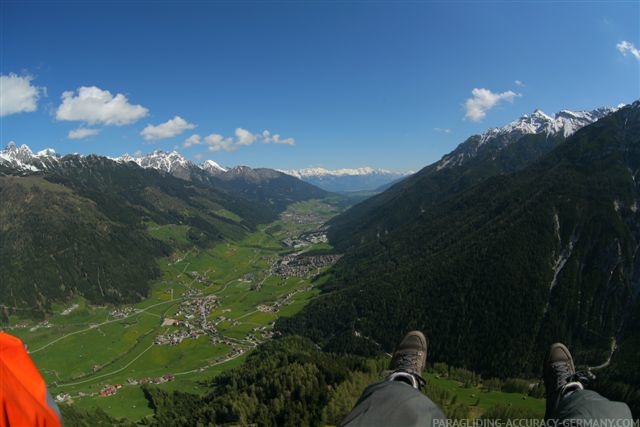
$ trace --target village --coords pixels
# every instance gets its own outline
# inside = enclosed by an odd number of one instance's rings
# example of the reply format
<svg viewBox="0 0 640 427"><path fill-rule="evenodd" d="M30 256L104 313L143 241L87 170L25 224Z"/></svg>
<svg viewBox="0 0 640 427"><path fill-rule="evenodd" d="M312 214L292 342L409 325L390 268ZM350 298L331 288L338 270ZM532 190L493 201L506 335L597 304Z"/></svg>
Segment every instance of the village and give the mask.
<svg viewBox="0 0 640 427"><path fill-rule="evenodd" d="M282 220L287 223L300 225L313 224L322 224L327 220L319 213L314 211L306 213L294 212L284 212L281 216ZM329 205L325 205L326 208L330 210L335 210Z"/></svg>
<svg viewBox="0 0 640 427"><path fill-rule="evenodd" d="M133 388L142 385L161 385L204 372L215 366L224 364L243 355L264 341L273 338L275 321L272 316L258 318L268 320L268 323L257 322L252 318L243 319L255 312L275 314L295 302L296 294L312 291L313 285L309 282L325 268L336 263L342 255L330 254L305 254L306 250L320 244L321 248L327 247L326 230L321 226L322 220L316 213L284 214L286 222L299 225L288 229L276 238L281 247L280 251L258 253L252 261L260 260L262 268L239 271L237 276L223 279L220 284L216 281L215 294L210 293L214 283L214 264L198 270L186 267L180 268L173 280L164 281L162 291L164 295L157 305L171 304L168 309L151 311L155 304L149 307L124 306L107 308L108 318L107 323L117 322L146 313L159 317L156 332L150 336L154 346L179 346L185 342L199 340L198 345L218 346L209 358L181 372L168 373L162 369L135 377L116 377L94 389L71 392L56 389L55 400L59 402L71 402L75 399L121 397L123 389ZM235 301L237 292L260 292L266 286L270 294L263 297L250 296L257 300L239 311L228 307L229 302ZM79 309L80 305L74 303L60 309L59 315L66 316ZM51 328L52 324L45 320L35 328ZM96 364L91 367L94 375L105 366ZM87 330L100 327L102 323L88 323ZM287 287L272 294L272 286ZM299 224L312 224L301 228ZM183 262L184 258L171 263ZM239 336L237 330L245 331Z"/></svg>
<svg viewBox="0 0 640 427"><path fill-rule="evenodd" d="M284 256L272 264L270 271L271 274L286 278L290 277L311 278L318 273L321 268L335 264L342 256L337 254L319 255L313 255L294 254Z"/></svg>
<svg viewBox="0 0 640 427"><path fill-rule="evenodd" d="M175 318L164 318L162 324L163 327L178 326L182 328L172 332L158 335L155 337L154 344L161 345L175 345L179 344L186 338L195 339L205 335L215 338L218 334L217 330L214 323L207 319L208 315L220 304L216 295L205 295L195 296L200 292L190 288L185 294L189 297L181 303L180 308L175 314ZM184 320L177 319L182 317Z"/></svg>

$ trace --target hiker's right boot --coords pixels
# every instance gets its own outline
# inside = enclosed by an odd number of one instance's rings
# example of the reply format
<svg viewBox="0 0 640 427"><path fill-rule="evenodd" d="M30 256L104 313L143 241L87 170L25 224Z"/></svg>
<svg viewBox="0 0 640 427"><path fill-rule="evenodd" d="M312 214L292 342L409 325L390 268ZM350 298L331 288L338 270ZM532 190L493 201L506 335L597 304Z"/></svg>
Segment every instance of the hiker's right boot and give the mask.
<svg viewBox="0 0 640 427"><path fill-rule="evenodd" d="M420 389L427 383L421 376L425 367L428 341L423 333L419 331L412 331L407 334L395 349L389 368L393 372L386 378L390 381L401 381L411 385L416 389Z"/></svg>
<svg viewBox="0 0 640 427"><path fill-rule="evenodd" d="M576 380L576 375L575 366L571 355L567 347L561 343L556 343L551 345L544 362L543 371L543 378L546 391L546 408L545 419L549 419L556 410L561 399L574 391L583 389L582 383Z"/></svg>

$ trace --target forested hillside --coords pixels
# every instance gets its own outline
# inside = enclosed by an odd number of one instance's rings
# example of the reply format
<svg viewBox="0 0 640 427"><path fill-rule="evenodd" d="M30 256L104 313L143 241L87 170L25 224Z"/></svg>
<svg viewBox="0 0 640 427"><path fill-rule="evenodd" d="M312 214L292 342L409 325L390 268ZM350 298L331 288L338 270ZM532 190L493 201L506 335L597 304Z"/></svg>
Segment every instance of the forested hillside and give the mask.
<svg viewBox="0 0 640 427"><path fill-rule="evenodd" d="M474 368L484 375L509 376L524 373L538 374L543 354L549 343L560 340L570 345L579 363L598 365L607 359L614 337L623 349L637 339L629 319L639 290L637 273L640 226L636 202L640 197L636 178L640 170L640 101L581 130L531 166L518 172L492 177L476 185L466 185L436 203L422 207L398 202L397 211L410 211L414 217L387 230L366 230L358 236L377 236L341 242L341 247L352 247L334 269L325 294L311 303L299 316L278 322L280 331L305 335L333 350L339 342L349 350L370 352L376 347L389 351L407 329L423 329L431 338L431 356L451 364ZM416 186L410 194L430 194L431 189L421 187L417 177L395 186ZM622 352L637 372L637 359L633 361Z"/></svg>
<svg viewBox="0 0 640 427"><path fill-rule="evenodd" d="M148 227L166 224L177 224L188 227L188 237L192 244L209 246L226 238L239 238L259 223L269 221L277 217L274 210L241 197L200 184L188 182L154 170L146 170L130 164L120 164L103 157L67 156L46 172L22 176L0 176L0 258L8 261L0 263L0 286L1 314L4 319L11 313L29 316L41 316L51 308L51 303L80 295L95 303L120 303L137 301L147 295L149 281L158 275L155 259L169 254L172 248L147 234Z"/></svg>
<svg viewBox="0 0 640 427"><path fill-rule="evenodd" d="M242 165L231 169L223 174L218 174L209 182L216 188L220 188L264 204L277 211L284 211L288 205L295 202L326 197L330 193L311 184L272 169L261 168L253 169Z"/></svg>
<svg viewBox="0 0 640 427"><path fill-rule="evenodd" d="M601 108L588 112L574 112L563 110L552 118L537 110L530 116L525 115L501 128L492 128L479 135L471 136L439 161L430 165L387 190L355 206L344 214L333 219L330 224L329 236L332 242L342 249L376 239L380 233L387 233L407 222L416 221L425 209L436 203L461 192L491 177L518 171L528 166L560 144L576 130L613 111L609 108Z"/></svg>

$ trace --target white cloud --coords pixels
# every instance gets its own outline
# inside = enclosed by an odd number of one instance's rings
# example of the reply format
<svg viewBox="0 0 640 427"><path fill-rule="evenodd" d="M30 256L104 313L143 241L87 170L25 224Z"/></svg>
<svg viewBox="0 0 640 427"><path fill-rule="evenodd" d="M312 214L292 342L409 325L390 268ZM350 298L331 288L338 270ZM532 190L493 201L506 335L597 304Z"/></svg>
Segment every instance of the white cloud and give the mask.
<svg viewBox="0 0 640 427"><path fill-rule="evenodd" d="M265 130L261 133L254 134L246 129L240 128L235 128L234 137L225 137L219 134L212 134L205 137L202 141L207 145L209 151L218 151L222 150L230 152L235 151L242 147L252 145L253 143L272 144L291 145L295 145L295 140L292 138L283 138L278 134L273 134L269 131ZM194 141L200 141L199 137L193 141L188 141L198 135L194 135L186 140L183 145L186 148L196 144Z"/></svg>
<svg viewBox="0 0 640 427"><path fill-rule="evenodd" d="M481 88L473 88L472 93L473 97L466 100L465 105L466 110L465 117L475 122L479 122L485 117L487 112L499 103L503 101L513 102L513 99L522 95L509 90L501 93L494 93L487 89Z"/></svg>
<svg viewBox="0 0 640 427"><path fill-rule="evenodd" d="M193 146L194 145L198 145L202 143L201 136L197 134L193 134L195 135L192 135L183 142L183 147L185 148L189 148Z"/></svg>
<svg viewBox="0 0 640 427"><path fill-rule="evenodd" d="M76 128L78 129L71 130L68 134L68 138L73 139L81 139L92 136L97 135L100 131L99 129L83 128Z"/></svg>
<svg viewBox="0 0 640 427"><path fill-rule="evenodd" d="M522 81L518 80L516 80L515 79L514 84L520 87L525 87L525 85Z"/></svg>
<svg viewBox="0 0 640 427"><path fill-rule="evenodd" d="M209 146L207 150L214 152L222 150L231 152L236 150L238 148L238 144L235 144L233 138L225 138L219 134L210 134L204 138L204 143Z"/></svg>
<svg viewBox="0 0 640 427"><path fill-rule="evenodd" d="M441 133L445 133L447 134L451 133L451 129L447 128L441 128L438 127L434 128L434 131Z"/></svg>
<svg viewBox="0 0 640 427"><path fill-rule="evenodd" d="M617 48L623 56L625 56L629 53L637 59L640 60L640 49L636 48L634 44L628 41L620 41L616 46Z"/></svg>
<svg viewBox="0 0 640 427"><path fill-rule="evenodd" d="M255 135L245 129L241 128L237 128L235 131L235 135L237 139L236 143L243 146L250 145L255 142L259 135Z"/></svg>
<svg viewBox="0 0 640 427"><path fill-rule="evenodd" d="M23 112L31 112L36 111L38 98L42 89L30 84L34 77L28 76L20 76L12 73L8 75L0 75L0 117Z"/></svg>
<svg viewBox="0 0 640 427"><path fill-rule="evenodd" d="M195 128L196 125L189 123L179 116L175 116L174 118L156 126L149 124L140 133L144 138L146 140L164 139L176 136L187 130Z"/></svg>
<svg viewBox="0 0 640 427"><path fill-rule="evenodd" d="M275 144L290 145L295 145L295 139L291 138L282 139L279 134L275 134L271 135L270 131L266 130L261 134L260 142L267 144L271 143Z"/></svg>
<svg viewBox="0 0 640 427"><path fill-rule="evenodd" d="M204 158L204 154L200 153L196 154L195 153L194 158L199 161L200 161Z"/></svg>
<svg viewBox="0 0 640 427"><path fill-rule="evenodd" d="M76 121L82 121L92 125L96 124L115 125L124 125L133 123L147 115L148 109L140 105L131 105L123 94L118 94L114 97L109 91L93 86L91 87L80 87L75 95L74 91L67 91L62 94L62 103L58 108L56 114L57 120Z"/></svg>

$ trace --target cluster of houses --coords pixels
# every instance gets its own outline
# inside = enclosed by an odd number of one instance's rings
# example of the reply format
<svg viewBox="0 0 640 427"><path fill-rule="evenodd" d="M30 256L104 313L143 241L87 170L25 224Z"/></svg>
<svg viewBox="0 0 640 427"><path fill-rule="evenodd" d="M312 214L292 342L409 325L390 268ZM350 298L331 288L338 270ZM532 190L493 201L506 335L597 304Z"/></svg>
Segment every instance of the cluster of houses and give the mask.
<svg viewBox="0 0 640 427"><path fill-rule="evenodd" d="M179 344L185 339L196 339L204 335L214 336L218 334L214 324L206 318L214 308L218 306L218 298L214 295L209 295L205 296L190 298L182 302L179 310L175 316L182 316L186 319L185 321L169 318L163 320L162 326L177 326L182 328L165 334L156 335L154 343L158 345L175 345Z"/></svg>
<svg viewBox="0 0 640 427"><path fill-rule="evenodd" d="M50 320L45 320L34 326L30 328L30 332L33 332L41 328L51 328L53 325L48 321Z"/></svg>
<svg viewBox="0 0 640 427"><path fill-rule="evenodd" d="M168 373L159 377L151 378L145 378L138 380L131 378L130 377L127 381L129 385L134 385L157 384L161 384L175 380L175 375Z"/></svg>
<svg viewBox="0 0 640 427"><path fill-rule="evenodd" d="M263 340L270 339L274 336L273 327L274 323L269 324L271 325L265 326L260 326L254 327L251 331L245 338L248 341L256 345L263 341ZM258 334L260 334L262 339L259 338Z"/></svg>
<svg viewBox="0 0 640 427"><path fill-rule="evenodd" d="M309 256L295 254L293 255L287 255L278 260L272 265L270 270L271 274L283 277L296 277L307 278L318 273L321 268L334 264L343 256L337 254Z"/></svg>
<svg viewBox="0 0 640 427"><path fill-rule="evenodd" d="M131 378L130 377L127 381L129 385L161 384L175 380L175 375L168 373L161 376L153 378L145 378L138 380ZM100 396L105 397L115 395L123 386L123 384L108 384L103 387L99 393ZM64 400L58 400L58 397L68 399L70 395L66 394L67 395L58 395L55 400L62 401Z"/></svg>
<svg viewBox="0 0 640 427"><path fill-rule="evenodd" d="M316 212L302 213L289 212L285 212L280 216L284 222L296 224L321 224L325 222L324 218Z"/></svg>
<svg viewBox="0 0 640 427"><path fill-rule="evenodd" d="M211 284L211 281L203 274L196 271L192 271L188 273L187 272L187 276L199 284L207 286Z"/></svg>
<svg viewBox="0 0 640 427"><path fill-rule="evenodd" d="M67 401L71 399L71 397L69 393L61 393L55 396L55 401L58 402L63 402Z"/></svg>
<svg viewBox="0 0 640 427"><path fill-rule="evenodd" d="M304 234L297 237L288 237L281 241L286 247L300 248L312 245L312 244L327 243L328 239L324 231L319 231L311 233Z"/></svg>
<svg viewBox="0 0 640 427"><path fill-rule="evenodd" d="M101 390L99 394L100 396L105 397L115 395L119 389L120 389L124 386L121 384L117 384L113 385L107 384Z"/></svg>
<svg viewBox="0 0 640 427"><path fill-rule="evenodd" d="M113 310L110 313L111 316L117 319L127 317L134 312L134 308L129 306L123 306L125 307L120 307Z"/></svg>

